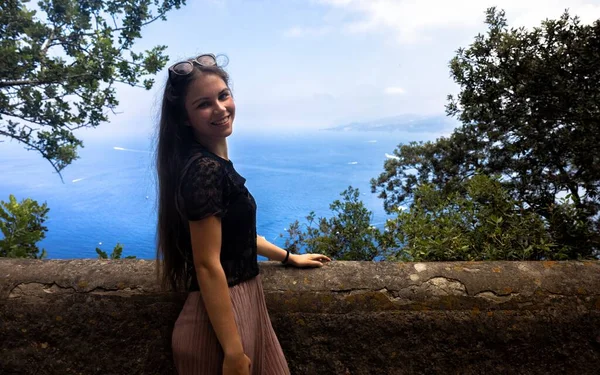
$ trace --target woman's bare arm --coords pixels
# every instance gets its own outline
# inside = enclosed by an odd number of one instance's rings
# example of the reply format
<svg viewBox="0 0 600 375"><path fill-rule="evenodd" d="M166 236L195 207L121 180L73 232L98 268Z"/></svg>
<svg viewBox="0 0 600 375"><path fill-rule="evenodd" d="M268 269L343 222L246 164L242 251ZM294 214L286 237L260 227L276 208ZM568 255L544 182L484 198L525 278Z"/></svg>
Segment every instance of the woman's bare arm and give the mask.
<svg viewBox="0 0 600 375"><path fill-rule="evenodd" d="M225 274L220 262L221 238L221 220L214 215L201 220L189 222L194 263L202 296L210 321L226 356L234 356L244 354L242 343L235 320L228 286Z"/></svg>
<svg viewBox="0 0 600 375"><path fill-rule="evenodd" d="M290 254L287 263L299 267L321 267L325 263L331 260L329 257L321 254ZM267 241L265 237L258 235L257 238L257 253L270 259L270 260L281 261L285 259L287 251Z"/></svg>
<svg viewBox="0 0 600 375"><path fill-rule="evenodd" d="M270 260L281 261L286 257L286 251L283 249L269 242L263 236L257 235L257 251L259 255L264 256L270 259ZM290 258L294 255L290 254Z"/></svg>

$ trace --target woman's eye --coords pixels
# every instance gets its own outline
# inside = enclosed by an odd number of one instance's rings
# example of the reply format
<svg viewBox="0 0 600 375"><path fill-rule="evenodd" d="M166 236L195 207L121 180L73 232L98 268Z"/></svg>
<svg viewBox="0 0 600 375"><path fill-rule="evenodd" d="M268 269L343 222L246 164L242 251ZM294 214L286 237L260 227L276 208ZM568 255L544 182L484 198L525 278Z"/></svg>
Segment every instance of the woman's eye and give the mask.
<svg viewBox="0 0 600 375"><path fill-rule="evenodd" d="M227 99L229 97L229 93L223 93L220 95L220 99L223 100Z"/></svg>
<svg viewBox="0 0 600 375"><path fill-rule="evenodd" d="M208 102L201 102L198 106L198 108L206 108L208 106Z"/></svg>

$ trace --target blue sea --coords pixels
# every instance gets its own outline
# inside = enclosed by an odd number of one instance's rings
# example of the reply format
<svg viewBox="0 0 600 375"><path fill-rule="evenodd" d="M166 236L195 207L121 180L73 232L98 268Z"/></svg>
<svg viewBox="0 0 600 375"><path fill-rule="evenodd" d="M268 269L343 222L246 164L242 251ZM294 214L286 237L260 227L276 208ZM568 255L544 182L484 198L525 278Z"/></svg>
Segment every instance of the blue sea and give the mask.
<svg viewBox="0 0 600 375"><path fill-rule="evenodd" d="M132 255L147 259L155 257L156 191L154 164L154 145L152 139L133 138L121 139L87 139L78 159L63 171L64 183L53 170L50 164L33 151L25 151L21 145L7 141L0 144L0 200L8 200L9 194L14 194L18 200L28 197L47 204L50 209L46 223L48 231L45 239L39 243L51 259L78 258L97 258L96 247L110 253L117 242L124 246L123 256ZM371 193L369 181L382 172L387 153L391 154L398 143L411 141L403 133L349 132L315 131L292 134L234 134L229 139L229 156L238 172L247 179L247 186L257 201L257 232L281 247L285 241L279 237L294 220L305 222L304 218L313 210L319 216L332 216L329 206L349 185L360 189L362 200L373 213L372 224L381 227L386 218L381 200Z"/></svg>

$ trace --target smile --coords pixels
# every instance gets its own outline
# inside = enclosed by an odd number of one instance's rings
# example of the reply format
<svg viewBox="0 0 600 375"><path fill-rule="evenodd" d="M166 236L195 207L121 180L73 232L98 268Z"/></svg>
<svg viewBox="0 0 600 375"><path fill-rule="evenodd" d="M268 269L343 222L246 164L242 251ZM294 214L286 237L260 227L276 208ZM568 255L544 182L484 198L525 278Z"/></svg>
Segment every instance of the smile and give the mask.
<svg viewBox="0 0 600 375"><path fill-rule="evenodd" d="M226 125L228 123L230 116L227 116L217 121L211 122L212 125L219 126Z"/></svg>

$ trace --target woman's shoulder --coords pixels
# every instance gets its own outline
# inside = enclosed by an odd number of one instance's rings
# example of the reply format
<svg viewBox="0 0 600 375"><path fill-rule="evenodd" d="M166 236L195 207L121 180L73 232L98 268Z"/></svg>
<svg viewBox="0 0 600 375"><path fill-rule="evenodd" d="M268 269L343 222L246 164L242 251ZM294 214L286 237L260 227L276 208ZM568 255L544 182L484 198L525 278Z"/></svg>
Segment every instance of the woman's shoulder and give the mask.
<svg viewBox="0 0 600 375"><path fill-rule="evenodd" d="M223 169L222 163L209 154L201 153L203 152L199 152L190 155L187 159L187 164L189 168L206 170L213 171Z"/></svg>
<svg viewBox="0 0 600 375"><path fill-rule="evenodd" d="M213 185L220 182L225 175L225 169L221 162L208 154L199 151L197 152L191 153L187 159L181 175L182 185Z"/></svg>
<svg viewBox="0 0 600 375"><path fill-rule="evenodd" d="M204 179L213 183L218 182L230 182L236 186L243 186L246 180L236 172L233 163L229 160L224 159L202 148L198 147L191 151L182 175L184 181Z"/></svg>
<svg viewBox="0 0 600 375"><path fill-rule="evenodd" d="M182 203L185 210L185 216L189 220L199 220L210 214L222 215L223 211L222 195L226 188L225 178L226 174L224 169L219 162L210 156L202 153L195 153L189 157L183 171L178 192L178 202Z"/></svg>
<svg viewBox="0 0 600 375"><path fill-rule="evenodd" d="M198 145L193 147L192 147L188 153L188 157L187 158L188 162L195 162L197 161L200 165L204 164L211 165L215 167L219 166L225 168L226 168L233 163L229 160L224 159L216 155L210 151Z"/></svg>
<svg viewBox="0 0 600 375"><path fill-rule="evenodd" d="M220 158L204 148L199 146L195 146L190 149L187 156L186 161L186 167L190 167L213 170L226 168L225 160Z"/></svg>

